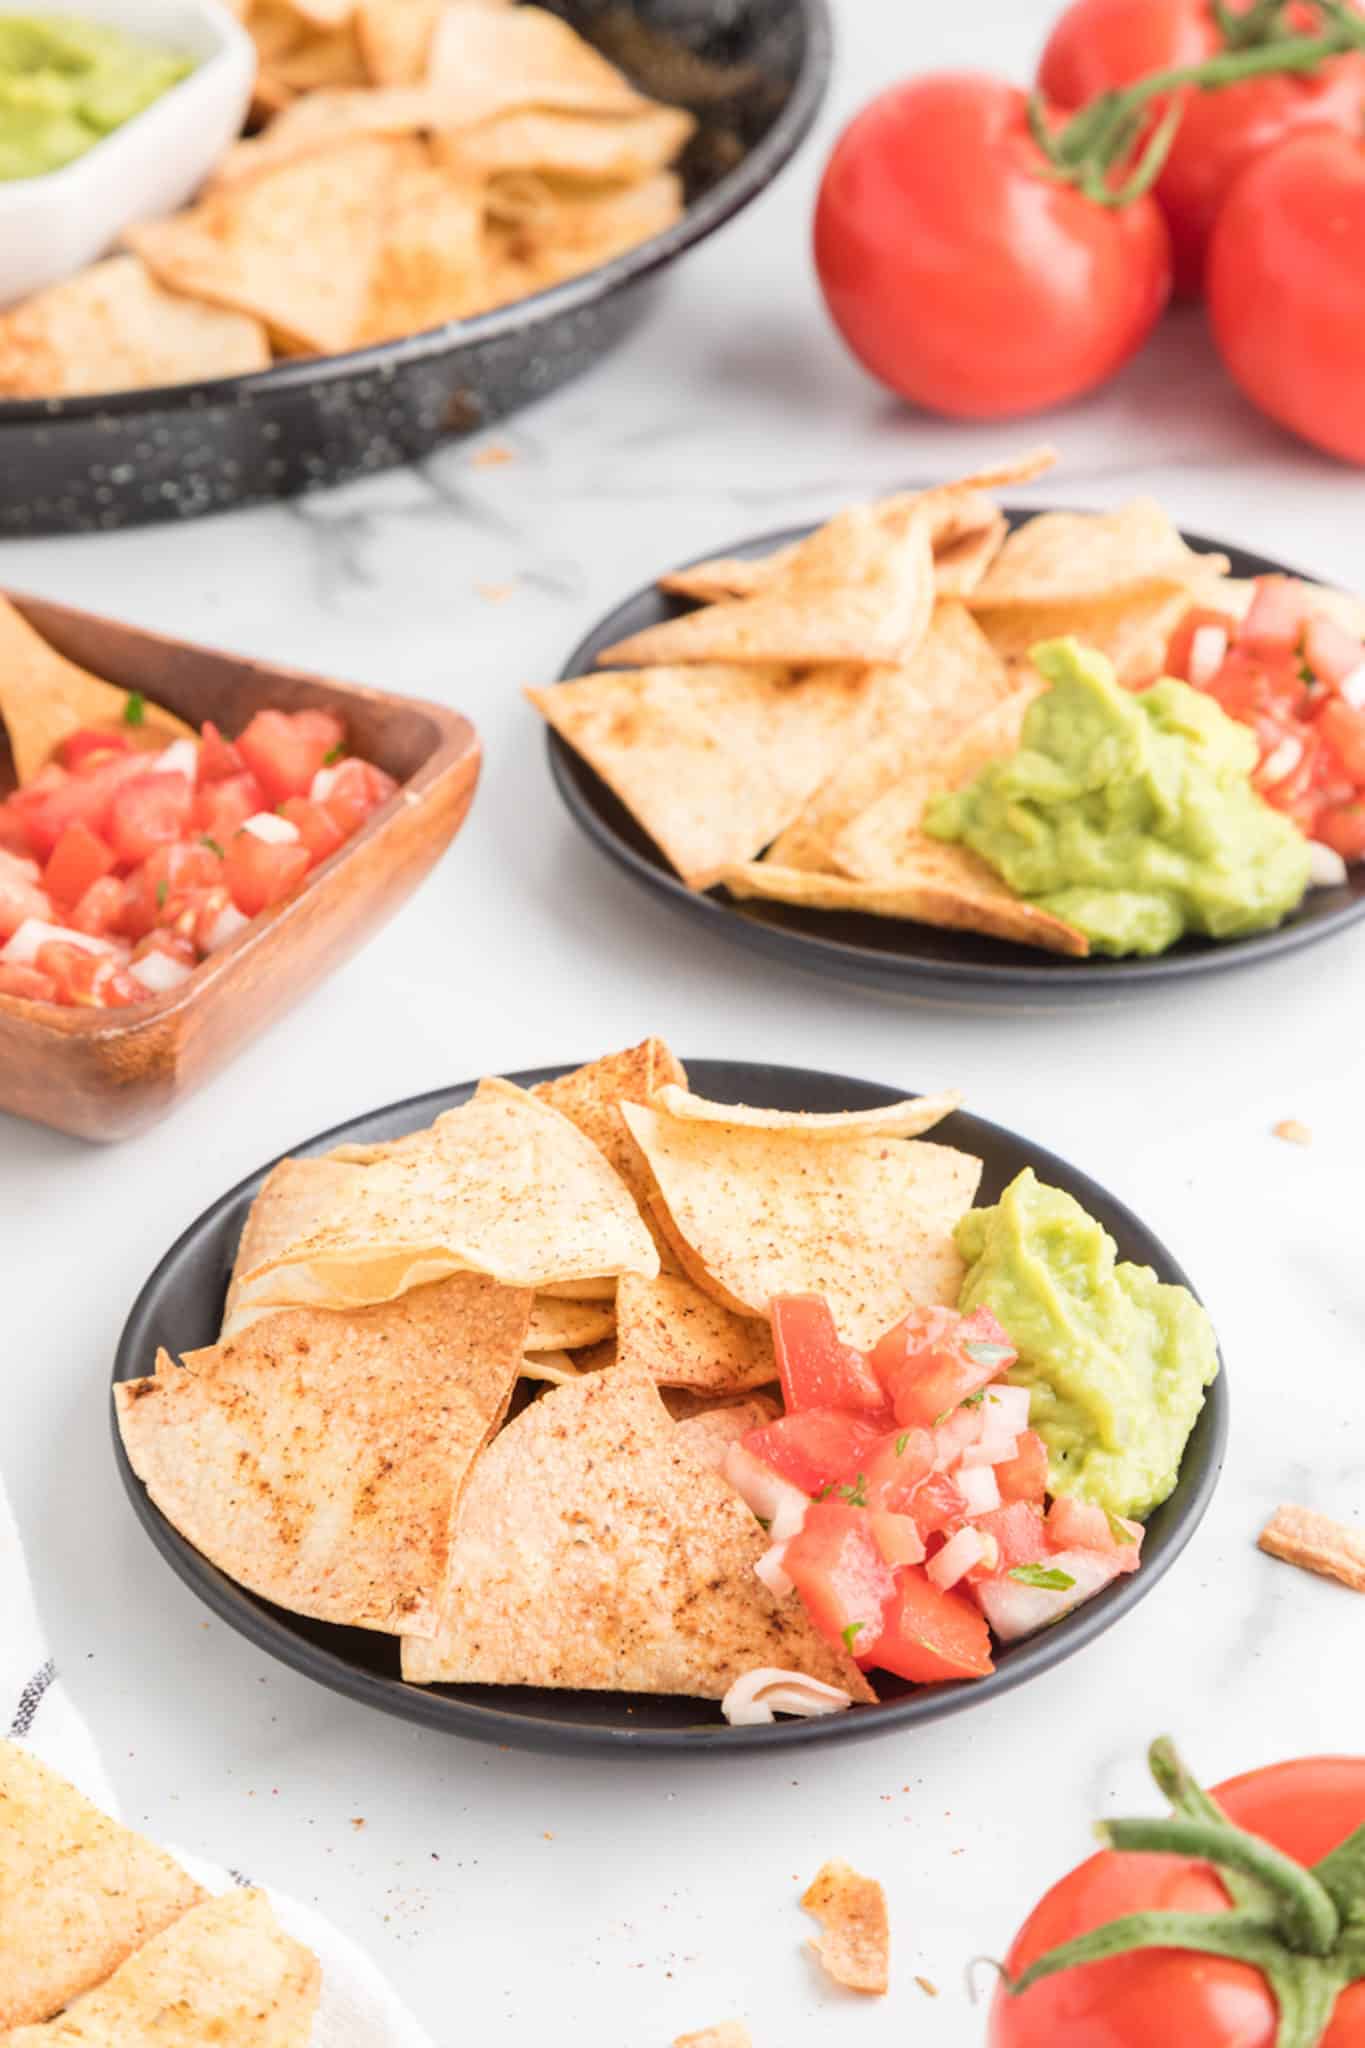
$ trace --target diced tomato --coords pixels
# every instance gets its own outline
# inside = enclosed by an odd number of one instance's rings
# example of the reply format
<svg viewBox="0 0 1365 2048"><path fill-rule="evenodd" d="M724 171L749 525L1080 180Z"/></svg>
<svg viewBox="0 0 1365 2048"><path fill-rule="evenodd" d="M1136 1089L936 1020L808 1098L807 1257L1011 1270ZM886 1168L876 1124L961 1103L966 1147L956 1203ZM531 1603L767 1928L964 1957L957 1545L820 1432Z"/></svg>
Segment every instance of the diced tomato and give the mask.
<svg viewBox="0 0 1365 2048"><path fill-rule="evenodd" d="M1365 859L1365 802L1338 806L1328 810L1319 817L1315 829L1315 836L1338 853L1348 862Z"/></svg>
<svg viewBox="0 0 1365 2048"><path fill-rule="evenodd" d="M347 838L357 830L375 810L393 795L398 786L394 779L374 764L351 757L338 764L335 777L323 804Z"/></svg>
<svg viewBox="0 0 1365 2048"><path fill-rule="evenodd" d="M1191 661L1196 635L1205 628L1215 628L1223 633L1229 646L1234 642L1240 630L1240 622L1231 615L1207 608L1195 607L1186 614L1169 642L1164 668L1166 674L1188 682L1191 678Z"/></svg>
<svg viewBox="0 0 1365 2048"><path fill-rule="evenodd" d="M1007 1571L1017 1565L1038 1561L1047 1556L1050 1546L1041 1505L1016 1501L977 1518L975 1525L981 1532L994 1538L998 1549L997 1571Z"/></svg>
<svg viewBox="0 0 1365 2048"><path fill-rule="evenodd" d="M872 1354L872 1366L891 1397L898 1422L928 1426L948 1416L960 1403L1005 1373L1018 1355L993 1313L984 1307L963 1318L951 1309L938 1307L912 1313L880 1342Z"/></svg>
<svg viewBox="0 0 1365 2048"><path fill-rule="evenodd" d="M1018 1447L1015 1457L993 1467L1003 1502L1042 1502L1046 1492L1048 1476L1048 1456L1045 1443L1035 1431L1027 1430L1017 1439Z"/></svg>
<svg viewBox="0 0 1365 2048"><path fill-rule="evenodd" d="M308 796L314 775L344 738L344 723L333 714L317 711L292 714L270 709L257 712L237 741L237 749L246 766L256 775L273 806L292 796Z"/></svg>
<svg viewBox="0 0 1365 2048"><path fill-rule="evenodd" d="M136 753L116 757L79 776L68 776L59 769L44 772L7 800L7 809L22 822L30 852L45 862L64 831L72 824L83 823L94 833L104 836L115 796L122 785L142 773Z"/></svg>
<svg viewBox="0 0 1365 2048"><path fill-rule="evenodd" d="M299 842L278 844L262 841L252 833L240 829L229 843L223 865L223 879L237 908L247 917L253 917L285 897L305 875L311 862L307 848Z"/></svg>
<svg viewBox="0 0 1365 2048"><path fill-rule="evenodd" d="M108 842L81 823L73 823L62 833L43 871L43 884L55 904L63 908L76 903L96 881L109 874L116 864L116 857Z"/></svg>
<svg viewBox="0 0 1365 2048"><path fill-rule="evenodd" d="M878 1666L919 1684L983 1677L993 1671L988 1626L972 1600L956 1591L943 1592L932 1585L921 1569L909 1566L898 1575L896 1594L886 1612L876 1658Z"/></svg>
<svg viewBox="0 0 1365 2048"><path fill-rule="evenodd" d="M932 1472L922 1481L904 1510L910 1515L925 1538L950 1531L961 1525L968 1517L969 1512L967 1500L951 1477L943 1472Z"/></svg>
<svg viewBox="0 0 1365 2048"><path fill-rule="evenodd" d="M1121 1571L1130 1572L1138 1568L1143 1530L1138 1523L1112 1521L1102 1508L1071 1497L1058 1495L1052 1502L1046 1517L1046 1532L1050 1548L1056 1552L1082 1550L1119 1561Z"/></svg>
<svg viewBox="0 0 1365 2048"><path fill-rule="evenodd" d="M195 793L187 776L173 773L148 772L131 777L114 794L108 815L108 838L121 863L132 866L146 859L160 847L171 845L181 838L190 821Z"/></svg>
<svg viewBox="0 0 1365 2048"><path fill-rule="evenodd" d="M930 1433L919 1428L887 1433L860 1461L869 1505L895 1513L910 1513L912 1501L920 1485L933 1470L935 1459L935 1444Z"/></svg>
<svg viewBox="0 0 1365 2048"><path fill-rule="evenodd" d="M0 942L6 941L28 918L37 918L45 922L53 922L51 904L43 889L20 873L0 873Z"/></svg>
<svg viewBox="0 0 1365 2048"><path fill-rule="evenodd" d="M97 937L107 936L121 929L128 895L128 884L112 875L106 875L95 880L79 899L65 920L70 928Z"/></svg>
<svg viewBox="0 0 1365 2048"><path fill-rule="evenodd" d="M864 1410L885 1417L885 1427L890 1423L886 1393L864 1355L841 1341L827 1300L813 1295L774 1298L770 1307L775 1352L787 1414L818 1408Z"/></svg>
<svg viewBox="0 0 1365 2048"><path fill-rule="evenodd" d="M80 728L65 739L58 750L58 757L62 765L72 772L85 769L93 760L132 753L134 749L133 740L127 733L93 728Z"/></svg>
<svg viewBox="0 0 1365 2048"><path fill-rule="evenodd" d="M345 835L328 810L304 797L288 798L279 808L280 814L296 827L314 866L326 859L344 843Z"/></svg>
<svg viewBox="0 0 1365 2048"><path fill-rule="evenodd" d="M224 861L204 845L181 842L158 849L128 878L124 908L119 927L125 936L137 940L159 925L172 926L197 907L204 891L224 885Z"/></svg>
<svg viewBox="0 0 1365 2048"><path fill-rule="evenodd" d="M126 970L118 969L101 984L100 999L104 1006L110 1008L125 1007L151 1000L151 992L139 981Z"/></svg>
<svg viewBox="0 0 1365 2048"><path fill-rule="evenodd" d="M254 775L242 773L200 789L196 795L192 812L192 824L199 834L214 841L225 850L228 843L246 819L268 808L264 792Z"/></svg>
<svg viewBox="0 0 1365 2048"><path fill-rule="evenodd" d="M1309 612L1309 593L1301 582L1285 576L1271 575L1257 579L1252 604L1238 635L1240 645L1249 651L1264 654L1284 653L1298 650Z"/></svg>
<svg viewBox="0 0 1365 2048"><path fill-rule="evenodd" d="M810 1495L847 1478L852 1486L861 1467L880 1441L880 1431L866 1420L836 1409L813 1409L787 1416L748 1433L743 1439L746 1450Z"/></svg>
<svg viewBox="0 0 1365 2048"><path fill-rule="evenodd" d="M35 967L0 961L0 995L8 995L36 1001L59 1001L58 985L54 977Z"/></svg>
<svg viewBox="0 0 1365 2048"><path fill-rule="evenodd" d="M913 1519L906 1515L873 1509L869 1511L873 1537L883 1558L893 1569L924 1561L925 1543Z"/></svg>
<svg viewBox="0 0 1365 2048"><path fill-rule="evenodd" d="M226 781L241 774L244 768L242 757L237 747L225 737L212 721L205 721L200 739L197 778L198 789Z"/></svg>
<svg viewBox="0 0 1365 2048"><path fill-rule="evenodd" d="M1318 721L1318 728L1324 739L1333 749L1347 774L1358 787L1365 785L1365 711L1356 709L1343 698L1333 696L1322 708Z"/></svg>
<svg viewBox="0 0 1365 2048"><path fill-rule="evenodd" d="M1365 647L1359 637L1326 616L1313 615L1308 622L1304 638L1304 660L1318 681L1335 691L1360 670L1365 662Z"/></svg>
<svg viewBox="0 0 1365 2048"><path fill-rule="evenodd" d="M34 965L40 972L51 977L57 988L57 1001L86 1008L99 1006L98 984L108 977L110 968L109 955L70 942L53 940L39 947Z"/></svg>
<svg viewBox="0 0 1365 2048"><path fill-rule="evenodd" d="M787 1543L782 1566L795 1584L815 1625L833 1642L844 1642L860 1662L878 1659L883 1616L896 1591L897 1579L878 1547L868 1512L839 1502L814 1502L799 1532Z"/></svg>

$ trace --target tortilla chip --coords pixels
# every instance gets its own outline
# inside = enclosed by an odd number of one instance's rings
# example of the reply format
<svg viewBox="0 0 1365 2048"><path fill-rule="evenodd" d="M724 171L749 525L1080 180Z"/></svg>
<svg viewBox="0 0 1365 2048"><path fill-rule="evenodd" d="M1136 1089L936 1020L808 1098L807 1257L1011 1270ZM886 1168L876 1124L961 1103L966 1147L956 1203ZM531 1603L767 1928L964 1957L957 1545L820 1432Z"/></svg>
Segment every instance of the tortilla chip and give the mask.
<svg viewBox="0 0 1365 2048"><path fill-rule="evenodd" d="M969 613L960 603L938 604L924 641L908 664L878 671L873 686L867 741L850 750L819 787L804 811L768 850L766 858L781 867L828 869L832 846L842 828L913 771L923 756L939 754L944 746L1018 686Z"/></svg>
<svg viewBox="0 0 1365 2048"><path fill-rule="evenodd" d="M433 34L447 0L362 0L355 17L356 35L367 76L373 84L383 87L416 84L425 78Z"/></svg>
<svg viewBox="0 0 1365 2048"><path fill-rule="evenodd" d="M239 1889L196 1906L145 1944L103 1983L46 2026L21 2027L4 2036L5 2048L131 2048L131 2044L163 2043L175 2048L307 2048L319 2000L322 1976L316 1957L281 1930L264 1892Z"/></svg>
<svg viewBox="0 0 1365 2048"><path fill-rule="evenodd" d="M724 2022L715 2026L675 2038L672 2048L753 2048L752 2038L747 2027L741 2022Z"/></svg>
<svg viewBox="0 0 1365 2048"><path fill-rule="evenodd" d="M413 161L413 145L372 136L360 138L254 178L215 189L195 207L166 220L129 228L125 238L166 287L256 316L284 352L340 352L352 344L365 317L376 266L386 229L384 194L396 172Z"/></svg>
<svg viewBox="0 0 1365 2048"><path fill-rule="evenodd" d="M824 1294L845 1342L869 1348L914 1305L956 1304L964 1269L952 1238L956 1224L972 1203L982 1172L980 1160L933 1143L880 1136L829 1137L686 1121L629 1104L621 1111L649 1164L690 1279L739 1315L765 1317L775 1295Z"/></svg>
<svg viewBox="0 0 1365 2048"><path fill-rule="evenodd" d="M1005 514L996 510L985 522L971 529L955 533L949 538L935 543L935 588L939 601L964 598L979 586L1008 536L1009 524Z"/></svg>
<svg viewBox="0 0 1365 2048"><path fill-rule="evenodd" d="M109 1975L132 1953L206 1896L169 1855L102 1812L32 1753L13 1742L0 1741L0 2029L45 2020Z"/></svg>
<svg viewBox="0 0 1365 2048"><path fill-rule="evenodd" d="M206 305L162 288L136 254L111 256L30 297L0 316L0 396L53 398L119 389L153 387L250 373L267 367L272 359L262 323L247 314Z"/></svg>
<svg viewBox="0 0 1365 2048"><path fill-rule="evenodd" d="M427 71L428 84L445 99L451 113L440 125L448 128L469 125L515 106L604 114L630 114L650 105L618 70L563 19L531 4L499 9L460 0L443 8L430 43Z"/></svg>
<svg viewBox="0 0 1365 2048"><path fill-rule="evenodd" d="M355 0L288 0L288 6L305 26L315 31L335 30L349 23L355 11Z"/></svg>
<svg viewBox="0 0 1365 2048"><path fill-rule="evenodd" d="M1111 661L1119 681L1130 687L1150 681L1162 673L1169 639L1193 602L1204 600L1189 588L1155 586L1114 600L1053 607L1015 606L976 613L977 623L999 658L1008 665L1031 671L1031 648L1050 639L1072 635Z"/></svg>
<svg viewBox="0 0 1365 2048"><path fill-rule="evenodd" d="M354 1308L391 1300L411 1288L459 1271L482 1272L506 1286L536 1288L548 1282L628 1271L656 1273L659 1257L628 1189L602 1155L565 1116L505 1080L482 1081L474 1097L367 1167L332 1161L338 1175L323 1217L309 1233L241 1277L237 1303Z"/></svg>
<svg viewBox="0 0 1365 2048"><path fill-rule="evenodd" d="M279 1312L225 1345L186 1354L181 1370L161 1353L156 1376L115 1387L119 1427L130 1461L160 1510L193 1546L240 1584L285 1609L333 1623L395 1634L432 1634L448 1558L454 1504L471 1463L504 1417L520 1369L532 1296L462 1273L377 1307L342 1314L313 1308Z"/></svg>
<svg viewBox="0 0 1365 2048"><path fill-rule="evenodd" d="M487 176L527 171L553 175L565 180L643 180L674 163L696 130L695 118L680 107L650 106L626 115L579 114L540 108L512 109L486 121L436 138L437 156L465 170Z"/></svg>
<svg viewBox="0 0 1365 2048"><path fill-rule="evenodd" d="M771 1336L766 1324L733 1314L685 1278L663 1275L650 1280L628 1275L619 1284L616 1317L617 1350L620 1361L642 1368L657 1385L689 1388L711 1394L733 1394L769 1384L778 1376Z"/></svg>
<svg viewBox="0 0 1365 2048"><path fill-rule="evenodd" d="M309 32L291 48L273 57L267 67L269 79L294 94L302 94L317 90L364 85L368 79L354 23L346 21L335 27Z"/></svg>
<svg viewBox="0 0 1365 2048"><path fill-rule="evenodd" d="M965 848L925 841L907 859L895 876L880 882L772 865L767 860L726 869L718 879L737 898L783 902L798 907L922 923L940 928L972 931L1074 957L1085 957L1090 949L1084 933L1013 894L990 867Z"/></svg>
<svg viewBox="0 0 1365 2048"><path fill-rule="evenodd" d="M1158 502L1141 497L1107 514L1058 512L1043 514L1014 530L970 600L974 609L985 610L1017 605L1060 606L1110 600L1155 585L1186 585L1208 572L1216 559L1192 551Z"/></svg>
<svg viewBox="0 0 1365 2048"><path fill-rule="evenodd" d="M846 1862L827 1861L801 1899L802 1907L821 1922L823 1933L809 1944L827 1974L836 1982L852 1990L873 1995L886 1994L889 1982L890 1932L885 1896L880 1882L859 1875Z"/></svg>
<svg viewBox="0 0 1365 2048"><path fill-rule="evenodd" d="M672 1084L656 1089L650 1104L685 1122L798 1134L805 1139L841 1141L851 1136L904 1138L920 1136L961 1107L963 1097L956 1091L910 1098L873 1109L825 1113L778 1110L711 1101Z"/></svg>
<svg viewBox="0 0 1365 2048"><path fill-rule="evenodd" d="M358 347L421 332L481 310L489 298L484 248L483 188L475 179L438 166L424 157L414 157L396 168L383 195L384 229L369 283L367 300L352 337Z"/></svg>
<svg viewBox="0 0 1365 2048"><path fill-rule="evenodd" d="M526 1355L522 1360L519 1376L525 1380L557 1385L570 1383L581 1377L583 1369L567 1351L547 1351Z"/></svg>
<svg viewBox="0 0 1365 2048"><path fill-rule="evenodd" d="M0 720L6 728L18 784L30 782L49 761L64 739L83 726L120 722L129 700L129 693L67 660L45 641L7 598L0 594ZM166 732L169 740L193 730L160 705L144 701L144 723Z"/></svg>
<svg viewBox="0 0 1365 2048"><path fill-rule="evenodd" d="M621 1102L647 1103L654 1089L667 1085L687 1086L686 1071L663 1039L651 1036L633 1047L597 1059L559 1077L536 1084L531 1093L570 1121L599 1149L642 1207L648 1196L652 1182L619 1112ZM606 1283L614 1297L615 1281Z"/></svg>
<svg viewBox="0 0 1365 2048"><path fill-rule="evenodd" d="M695 1455L713 1469L719 1471L723 1468L730 1446L751 1431L777 1420L782 1412L779 1403L769 1398L759 1396L743 1402L712 1406L677 1422L678 1429Z"/></svg>
<svg viewBox="0 0 1365 2048"><path fill-rule="evenodd" d="M1331 1577L1355 1592L1365 1592L1365 1533L1344 1525L1317 1511L1285 1504L1279 1508L1258 1537L1259 1547L1272 1556L1318 1575Z"/></svg>
<svg viewBox="0 0 1365 2048"><path fill-rule="evenodd" d="M934 602L934 570L929 516L918 510L899 535L889 535L873 507L855 505L797 544L776 575L754 596L706 606L627 637L598 655L599 666L691 663L835 663L896 664L909 659L928 630Z"/></svg>
<svg viewBox="0 0 1365 2048"><path fill-rule="evenodd" d="M524 1347L527 1353L572 1351L592 1346L612 1334L616 1326L616 1310L613 1303L576 1302L539 1293L535 1298Z"/></svg>
<svg viewBox="0 0 1365 2048"><path fill-rule="evenodd" d="M754 857L793 821L825 778L830 762L861 739L873 694L873 670L845 666L818 668L796 676L785 669L715 665L608 673L526 693L543 717L612 789L692 889L706 889L725 866Z"/></svg>
<svg viewBox="0 0 1365 2048"><path fill-rule="evenodd" d="M410 1682L508 1684L721 1698L737 1676L757 1665L784 1664L842 1686L863 1701L874 1697L855 1664L817 1633L795 1593L779 1604L759 1582L752 1569L767 1547L764 1530L722 1478L691 1452L644 1373L621 1365L545 1393L502 1431L476 1466L461 1503L440 1631L435 1641L404 1640L402 1673Z"/></svg>
<svg viewBox="0 0 1365 2048"><path fill-rule="evenodd" d="M410 87L333 89L316 91L295 99L263 132L237 143L222 156L201 193L201 205L245 184L312 157L325 156L360 141L409 140L439 123L443 109L425 85Z"/></svg>
<svg viewBox="0 0 1365 2048"><path fill-rule="evenodd" d="M578 1302L614 1302L618 1283L614 1277L601 1278L551 1283L538 1291L540 1297Z"/></svg>
<svg viewBox="0 0 1365 2048"><path fill-rule="evenodd" d="M241 1234L226 1297L219 1342L236 1335L270 1309L246 1309L242 1302L242 1281L247 1274L269 1263L311 1232L324 1217L338 1184L362 1184L334 1155L324 1158L284 1158L273 1167L252 1202Z"/></svg>
<svg viewBox="0 0 1365 2048"><path fill-rule="evenodd" d="M571 193L557 190L536 173L496 177L489 186L488 205L492 220L489 230L490 303L500 304L539 291L601 265L673 225L685 212L681 180L666 170L633 185L608 184Z"/></svg>

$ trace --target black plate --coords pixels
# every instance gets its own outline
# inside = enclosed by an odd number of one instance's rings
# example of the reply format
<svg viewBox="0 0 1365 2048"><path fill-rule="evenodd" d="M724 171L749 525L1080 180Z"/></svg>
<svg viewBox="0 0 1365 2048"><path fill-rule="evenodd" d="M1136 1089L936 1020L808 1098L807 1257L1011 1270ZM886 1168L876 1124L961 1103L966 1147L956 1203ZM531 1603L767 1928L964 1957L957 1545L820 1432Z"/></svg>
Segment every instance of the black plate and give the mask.
<svg viewBox="0 0 1365 2048"><path fill-rule="evenodd" d="M1135 985L1167 984L1228 970L1291 952L1334 934L1365 916L1365 865L1357 865L1341 887L1310 891L1301 907L1276 930L1233 942L1188 938L1157 959L1076 960L977 934L850 913L816 911L779 903L732 899L722 888L699 894L684 885L658 848L596 773L553 730L546 733L553 782L576 823L604 853L672 908L744 948L823 976L876 987L897 994L1037 1006L1122 998ZM590 672L601 649L691 608L650 585L643 586L596 626L569 656L560 681ZM1225 542L1187 533L1192 548L1229 555L1235 577L1303 573ZM812 531L803 525L709 550L706 557L763 555ZM1009 512L1012 527L1038 515L1037 509Z"/></svg>
<svg viewBox="0 0 1365 2048"><path fill-rule="evenodd" d="M502 1745L558 1752L645 1750L727 1752L850 1740L968 1711L1062 1662L1111 1626L1149 1593L1185 1547L1206 1510L1221 1470L1228 1428L1228 1399L1221 1371L1186 1449L1176 1491L1148 1520L1142 1568L1037 1637L1000 1650L996 1674L971 1684L919 1689L880 1675L881 1703L826 1719L744 1729L727 1728L715 1706L677 1698L471 1686L410 1687L400 1680L397 1641L379 1634L314 1622L279 1609L239 1587L203 1558L161 1515L127 1461L115 1423L113 1433L119 1470L137 1513L172 1568L214 1612L263 1650L335 1691L409 1720ZM159 1345L177 1354L215 1341L230 1270L247 1211L269 1167L240 1183L192 1224L156 1268L134 1305L118 1346L115 1381L149 1373ZM1163 1282L1190 1284L1167 1250L1126 1207L1056 1156L982 1119L959 1112L933 1133L985 1161L980 1201L990 1203L1024 1166L1076 1197L1115 1238L1121 1258L1151 1266ZM702 1060L686 1063L694 1087L713 1099L819 1112L878 1106L898 1099L897 1092L873 1083L797 1068ZM295 1154L319 1154L342 1142L374 1142L418 1128L469 1098L476 1083L465 1083L375 1111L294 1147ZM526 1088L569 1069L552 1067L509 1077Z"/></svg>
<svg viewBox="0 0 1365 2048"><path fill-rule="evenodd" d="M278 499L419 459L444 440L483 428L594 365L643 316L658 273L732 217L769 185L807 134L823 98L832 64L828 0L538 0L562 15L656 97L692 108L700 126L682 161L688 212L676 226L584 276L485 315L344 355L287 362L247 376L102 396L0 403L0 535L106 530Z"/></svg>

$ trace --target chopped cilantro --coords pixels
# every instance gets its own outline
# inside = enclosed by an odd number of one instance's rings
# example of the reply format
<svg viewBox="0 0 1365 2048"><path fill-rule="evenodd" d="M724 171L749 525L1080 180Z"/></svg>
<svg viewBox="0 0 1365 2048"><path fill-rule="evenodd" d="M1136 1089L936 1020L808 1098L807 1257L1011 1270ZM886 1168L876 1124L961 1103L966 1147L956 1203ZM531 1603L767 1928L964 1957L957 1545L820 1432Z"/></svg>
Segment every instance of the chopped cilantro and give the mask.
<svg viewBox="0 0 1365 2048"><path fill-rule="evenodd" d="M1122 1546L1131 1546L1135 1541L1132 1531L1121 1518L1106 1509L1105 1511L1110 1531L1116 1543Z"/></svg>
<svg viewBox="0 0 1365 2048"><path fill-rule="evenodd" d="M837 1481L830 1480L814 1496L815 1502L820 1502L829 1498L835 1492Z"/></svg>
<svg viewBox="0 0 1365 2048"><path fill-rule="evenodd" d="M225 857L224 848L216 839L209 835L201 835L200 843L221 859Z"/></svg>
<svg viewBox="0 0 1365 2048"><path fill-rule="evenodd" d="M168 894L168 882L164 879L158 882L156 889L156 903L158 908L164 907Z"/></svg>
<svg viewBox="0 0 1365 2048"><path fill-rule="evenodd" d="M853 1485L841 1485L838 1489L839 1495L847 1504L857 1507L867 1507L866 1477L859 1472Z"/></svg>
<svg viewBox="0 0 1365 2048"><path fill-rule="evenodd" d="M910 1437L910 1432L906 1431L896 1438L895 1451L896 1457L904 1456Z"/></svg>
<svg viewBox="0 0 1365 2048"><path fill-rule="evenodd" d="M1075 1579L1063 1570L1032 1564L1024 1564L1011 1568L1008 1575L1013 1579L1028 1586L1041 1590L1067 1591L1074 1587Z"/></svg>
<svg viewBox="0 0 1365 2048"><path fill-rule="evenodd" d="M982 1389L964 1399L962 1406L972 1408L978 1407L983 1403L986 1390Z"/></svg>
<svg viewBox="0 0 1365 2048"><path fill-rule="evenodd" d="M863 1631L865 1624L861 1622L854 1622L845 1627L841 1632L846 1650L852 1655L854 1650L854 1643L857 1636Z"/></svg>
<svg viewBox="0 0 1365 2048"><path fill-rule="evenodd" d="M344 746L338 742L324 757L324 765L333 765L344 757Z"/></svg>
<svg viewBox="0 0 1365 2048"><path fill-rule="evenodd" d="M140 727L145 721L145 697L139 692L133 692L128 695L123 710L123 722L132 727Z"/></svg>

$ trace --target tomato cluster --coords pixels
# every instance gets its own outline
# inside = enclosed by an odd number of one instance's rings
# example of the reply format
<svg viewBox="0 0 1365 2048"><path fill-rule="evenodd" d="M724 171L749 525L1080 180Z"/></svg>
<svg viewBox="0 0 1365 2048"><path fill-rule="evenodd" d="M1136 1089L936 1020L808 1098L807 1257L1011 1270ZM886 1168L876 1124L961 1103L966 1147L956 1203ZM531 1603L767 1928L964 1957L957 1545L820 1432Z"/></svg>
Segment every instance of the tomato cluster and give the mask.
<svg viewBox="0 0 1365 2048"><path fill-rule="evenodd" d="M835 145L818 198L813 239L820 281L833 318L855 354L876 377L912 402L956 418L995 418L1032 412L1077 396L1111 376L1148 338L1172 292L1206 296L1214 334L1231 373L1257 405L1304 437L1349 460L1365 463L1365 382L1359 375L1359 335L1365 310L1365 48L1344 47L1341 13L1293 0L1247 0L1220 10L1209 0L1073 0L1052 31L1038 71L1038 100L1004 81L973 74L928 75L887 89L856 117ZM1088 164L1078 127L1111 96L1195 67L1209 80L1142 99L1117 161L1104 154L1119 132L1092 136ZM1166 152L1155 182L1129 173L1156 140ZM1338 53L1313 62L1303 53L1332 29Z"/></svg>

